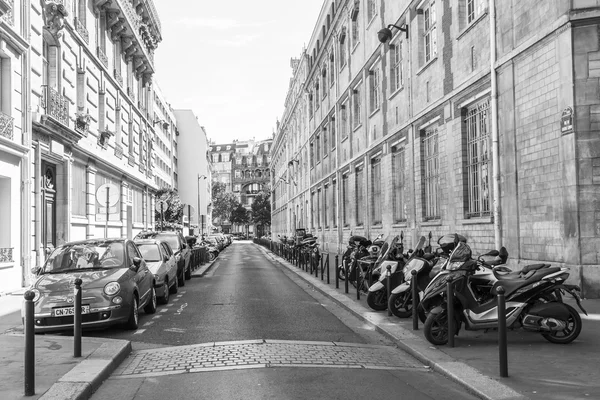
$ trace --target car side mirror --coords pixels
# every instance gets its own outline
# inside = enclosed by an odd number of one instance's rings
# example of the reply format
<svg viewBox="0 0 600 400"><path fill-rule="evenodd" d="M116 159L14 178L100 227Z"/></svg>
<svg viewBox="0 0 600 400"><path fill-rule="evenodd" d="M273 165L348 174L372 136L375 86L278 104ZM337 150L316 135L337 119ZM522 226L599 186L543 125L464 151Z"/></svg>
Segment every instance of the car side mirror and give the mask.
<svg viewBox="0 0 600 400"><path fill-rule="evenodd" d="M164 255L163 259L165 262L169 261L169 256L168 255Z"/></svg>
<svg viewBox="0 0 600 400"><path fill-rule="evenodd" d="M133 264L132 269L136 271L137 273L137 269L138 271L140 267L142 262L142 259L138 257L134 257L133 260Z"/></svg>
<svg viewBox="0 0 600 400"><path fill-rule="evenodd" d="M34 275L38 275L40 273L41 269L41 267L37 266L31 268L31 273Z"/></svg>

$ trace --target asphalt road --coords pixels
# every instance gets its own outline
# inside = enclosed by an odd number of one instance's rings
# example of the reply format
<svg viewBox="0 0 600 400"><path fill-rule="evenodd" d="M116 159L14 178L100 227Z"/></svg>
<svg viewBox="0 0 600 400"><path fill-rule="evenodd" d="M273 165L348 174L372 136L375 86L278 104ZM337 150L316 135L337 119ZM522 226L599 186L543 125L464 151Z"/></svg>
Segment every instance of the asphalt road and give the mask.
<svg viewBox="0 0 600 400"><path fill-rule="evenodd" d="M217 260L203 277L194 278L153 315L141 314L139 330L132 332L117 328L85 333L92 336L132 340L133 352L93 396L92 400L187 398L192 399L345 399L361 397L390 397L404 399L474 399L463 388L424 367L371 328L278 265L265 258L252 242L234 242Z"/></svg>

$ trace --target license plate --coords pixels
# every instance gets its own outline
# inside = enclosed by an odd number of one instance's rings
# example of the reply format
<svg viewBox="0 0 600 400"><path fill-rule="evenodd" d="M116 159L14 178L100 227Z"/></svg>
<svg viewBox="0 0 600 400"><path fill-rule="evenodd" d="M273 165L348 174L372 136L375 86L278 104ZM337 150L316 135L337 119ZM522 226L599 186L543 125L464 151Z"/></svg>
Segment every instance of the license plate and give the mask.
<svg viewBox="0 0 600 400"><path fill-rule="evenodd" d="M52 310L54 316L58 317L63 316L73 316L75 312L74 311L74 307L64 307L60 308L57 308ZM82 314L88 314L90 311L90 306L88 305L84 305L80 308L82 309Z"/></svg>

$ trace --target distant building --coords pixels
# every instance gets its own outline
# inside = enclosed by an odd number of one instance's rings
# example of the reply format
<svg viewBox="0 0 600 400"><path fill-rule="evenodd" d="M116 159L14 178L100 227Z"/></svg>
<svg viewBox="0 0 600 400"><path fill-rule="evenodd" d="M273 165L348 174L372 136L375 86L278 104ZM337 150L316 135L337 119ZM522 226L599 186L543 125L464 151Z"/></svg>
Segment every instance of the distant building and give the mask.
<svg viewBox="0 0 600 400"><path fill-rule="evenodd" d="M249 211L256 195L263 190L270 190L270 165L271 159L270 154L272 143L272 138L261 141L252 140L244 141L237 141L227 144L221 144L211 143L210 154L214 167L214 179L226 184L227 191L235 194L242 205ZM256 230L253 224L242 226L232 225L230 221L221 221L221 227L224 232L240 232L254 234Z"/></svg>

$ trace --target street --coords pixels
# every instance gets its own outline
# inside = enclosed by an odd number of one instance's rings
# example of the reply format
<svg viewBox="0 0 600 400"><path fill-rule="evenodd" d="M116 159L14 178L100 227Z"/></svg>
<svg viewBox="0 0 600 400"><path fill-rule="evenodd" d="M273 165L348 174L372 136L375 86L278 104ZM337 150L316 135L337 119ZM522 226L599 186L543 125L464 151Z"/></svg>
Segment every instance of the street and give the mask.
<svg viewBox="0 0 600 400"><path fill-rule="evenodd" d="M162 399L166 398L259 399L349 398L390 396L408 399L473 399L463 388L426 368L415 359L397 348L388 340L306 284L300 286L285 269L266 259L256 246L248 242L234 242L217 260L205 276L187 281L186 286L153 316L141 314L139 330L133 332L115 329L85 333L91 336L132 340L133 349L131 354L93 396L93 400L110 399Z"/></svg>

